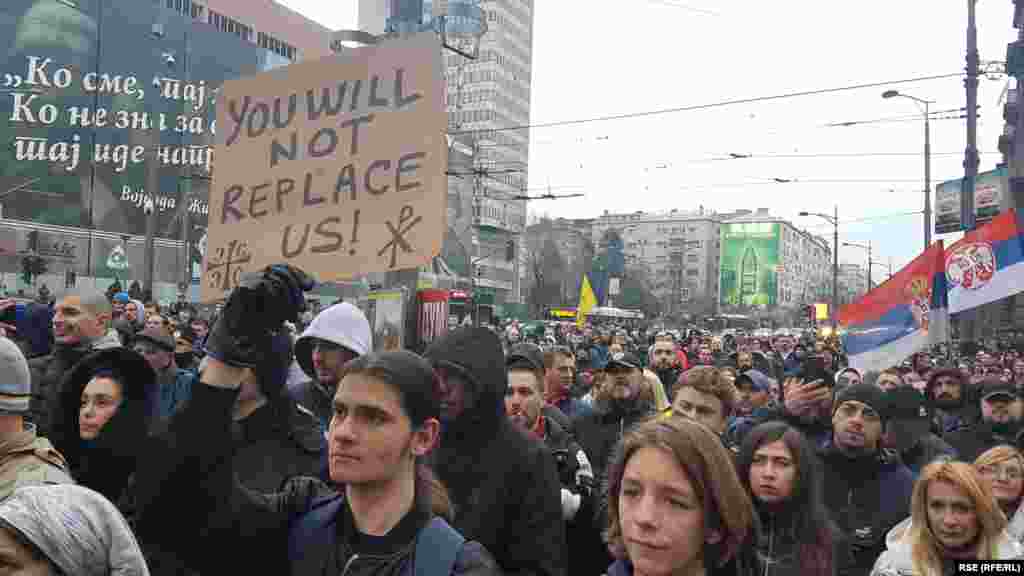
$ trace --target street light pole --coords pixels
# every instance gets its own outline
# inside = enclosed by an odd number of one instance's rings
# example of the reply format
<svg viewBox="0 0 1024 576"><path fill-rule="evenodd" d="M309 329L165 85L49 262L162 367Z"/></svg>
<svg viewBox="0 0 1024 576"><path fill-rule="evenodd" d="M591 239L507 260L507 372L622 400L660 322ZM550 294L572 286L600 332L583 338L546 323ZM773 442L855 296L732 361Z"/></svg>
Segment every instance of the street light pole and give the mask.
<svg viewBox="0 0 1024 576"><path fill-rule="evenodd" d="M837 330L837 319L838 311L837 307L838 301L838 261L839 233L838 224L839 226L838 205L836 205L834 211L834 217L832 221L834 228L834 247L833 270L832 310L831 312L833 335Z"/></svg>
<svg viewBox="0 0 1024 576"><path fill-rule="evenodd" d="M870 239L866 245L848 242L844 242L843 246L855 247L867 250L868 257L867 276L867 282L868 290L870 290L872 286L872 274L871 270L872 256L872 247Z"/></svg>
<svg viewBox="0 0 1024 576"><path fill-rule="evenodd" d="M833 225L834 231L834 238L833 245L834 249L833 260L833 276L831 305L832 309L830 314L833 333L836 333L838 326L837 311L838 299L838 268L839 226L838 205L835 205L834 214L830 215L822 213L812 213L805 211L798 212L798 216L816 216L825 220Z"/></svg>
<svg viewBox="0 0 1024 576"><path fill-rule="evenodd" d="M889 90L881 94L883 98L888 99L896 97L908 98L924 108L922 110L924 117L924 231L924 245L925 251L930 246L932 230L931 179L931 155L930 132L930 105L933 101L916 97L893 90ZM968 106L972 106L969 101Z"/></svg>

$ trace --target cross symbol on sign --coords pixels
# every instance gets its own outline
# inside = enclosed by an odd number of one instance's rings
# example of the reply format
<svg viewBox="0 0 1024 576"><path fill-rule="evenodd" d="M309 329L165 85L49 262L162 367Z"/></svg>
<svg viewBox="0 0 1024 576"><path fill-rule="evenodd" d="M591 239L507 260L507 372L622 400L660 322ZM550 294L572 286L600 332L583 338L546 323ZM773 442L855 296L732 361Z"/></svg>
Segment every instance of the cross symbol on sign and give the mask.
<svg viewBox="0 0 1024 576"><path fill-rule="evenodd" d="M208 260L206 270L210 277L210 285L223 291L227 291L235 287L238 283L241 275L244 271L241 266L250 262L252 258L246 243L237 240L233 240L228 243L226 250L223 246L215 250L215 255Z"/></svg>
<svg viewBox="0 0 1024 576"><path fill-rule="evenodd" d="M423 219L419 216L413 217L414 211L411 206L406 205L402 207L399 216L397 228L391 221L386 221L385 223L393 238L378 251L378 256L384 256L389 249L391 250L390 261L389 267L393 268L396 264L397 252L399 248L405 253L411 253L413 249L404 236Z"/></svg>

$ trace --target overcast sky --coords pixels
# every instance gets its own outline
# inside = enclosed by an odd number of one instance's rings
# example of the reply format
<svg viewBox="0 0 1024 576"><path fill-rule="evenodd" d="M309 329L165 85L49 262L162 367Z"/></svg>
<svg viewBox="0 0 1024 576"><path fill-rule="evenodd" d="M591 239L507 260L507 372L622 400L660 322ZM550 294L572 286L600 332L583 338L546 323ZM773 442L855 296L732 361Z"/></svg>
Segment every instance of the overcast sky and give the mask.
<svg viewBox="0 0 1024 576"><path fill-rule="evenodd" d="M881 99L881 92L890 88L933 101L932 110L957 110L965 105L965 90L959 77L640 117L531 130L529 192L582 193L585 197L533 203L530 210L555 216L592 217L608 211L708 208L721 211L764 207L819 234L831 236L831 226L818 219L797 217L799 210L830 213L837 204L841 220L862 220L841 225L840 242L874 242L875 260L893 260L898 269L923 249L923 215L923 193L923 126L917 106L907 99ZM536 124L659 110L804 91L956 73L964 70L966 2L925 0L796 1L754 2L745 0L535 0L531 123ZM963 119L932 121L932 184L961 177L965 134ZM1007 43L1014 38L1011 0L985 0L977 4L981 60L1005 60ZM1000 100L1007 78L981 80L978 139L982 172L998 164L997 139L1003 128ZM339 27L341 11L320 0L281 0L289 6L330 27ZM864 263L866 255L855 248L844 248L839 261ZM831 122L896 119L850 127L828 127ZM798 157L727 160L730 153ZM773 183L776 178L798 181L790 184Z"/></svg>

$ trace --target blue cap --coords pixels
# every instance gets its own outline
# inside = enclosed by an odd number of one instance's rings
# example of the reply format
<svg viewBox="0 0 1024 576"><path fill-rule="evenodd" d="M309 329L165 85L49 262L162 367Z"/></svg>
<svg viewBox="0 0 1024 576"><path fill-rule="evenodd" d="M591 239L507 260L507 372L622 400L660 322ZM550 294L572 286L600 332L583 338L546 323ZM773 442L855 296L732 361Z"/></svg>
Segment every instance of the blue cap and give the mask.
<svg viewBox="0 0 1024 576"><path fill-rule="evenodd" d="M113 300L115 302L125 304L130 301L130 295L126 292L119 292L114 295Z"/></svg>
<svg viewBox="0 0 1024 576"><path fill-rule="evenodd" d="M738 386L742 381L746 381L750 383L753 390L759 392L766 392L770 390L772 381L773 379L761 372L755 369L751 369L742 373L737 376L735 384Z"/></svg>

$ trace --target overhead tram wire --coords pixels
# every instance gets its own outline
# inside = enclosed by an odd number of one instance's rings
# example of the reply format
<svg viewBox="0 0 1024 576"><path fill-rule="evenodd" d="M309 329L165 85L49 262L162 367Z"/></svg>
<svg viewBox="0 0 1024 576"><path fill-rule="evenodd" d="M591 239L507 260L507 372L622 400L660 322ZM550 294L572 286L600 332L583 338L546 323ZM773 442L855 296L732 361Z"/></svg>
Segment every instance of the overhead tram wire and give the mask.
<svg viewBox="0 0 1024 576"><path fill-rule="evenodd" d="M574 125L637 118L668 114L724 107L741 104L746 104L833 93L888 86L962 77L966 72L953 73L861 84L772 95L728 100L656 110L621 114L599 117L512 126L450 131L447 135L469 134L483 132L500 132Z"/></svg>

